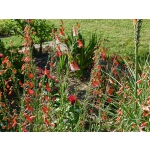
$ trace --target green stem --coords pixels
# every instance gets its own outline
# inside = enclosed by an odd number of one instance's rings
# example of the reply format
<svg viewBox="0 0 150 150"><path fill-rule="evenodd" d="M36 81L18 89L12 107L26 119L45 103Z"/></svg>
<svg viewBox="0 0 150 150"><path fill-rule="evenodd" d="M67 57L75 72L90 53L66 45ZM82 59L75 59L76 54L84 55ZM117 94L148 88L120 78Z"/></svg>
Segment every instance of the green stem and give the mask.
<svg viewBox="0 0 150 150"><path fill-rule="evenodd" d="M137 88L138 75L138 44L135 40L135 98L137 98L137 90L138 86Z"/></svg>
<svg viewBox="0 0 150 150"><path fill-rule="evenodd" d="M140 34L140 30L142 25L142 20L140 19L138 19L136 24L134 27L135 34L134 32L135 37L134 42L135 40L135 97L137 100L137 92L138 86L137 88L138 74L138 47Z"/></svg>

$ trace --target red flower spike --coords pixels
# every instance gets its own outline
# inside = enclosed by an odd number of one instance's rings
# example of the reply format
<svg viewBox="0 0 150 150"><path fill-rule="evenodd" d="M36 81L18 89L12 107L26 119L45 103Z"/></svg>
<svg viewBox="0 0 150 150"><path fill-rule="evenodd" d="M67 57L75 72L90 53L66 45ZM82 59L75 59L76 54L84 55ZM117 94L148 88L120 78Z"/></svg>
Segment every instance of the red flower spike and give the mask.
<svg viewBox="0 0 150 150"><path fill-rule="evenodd" d="M35 93L33 90L29 89L27 91L29 95L34 95Z"/></svg>
<svg viewBox="0 0 150 150"><path fill-rule="evenodd" d="M75 95L72 95L68 96L68 101L70 101L72 105L77 101L77 97Z"/></svg>
<svg viewBox="0 0 150 150"><path fill-rule="evenodd" d="M78 42L78 46L81 48L84 48L82 41L79 39L76 41Z"/></svg>
<svg viewBox="0 0 150 150"><path fill-rule="evenodd" d="M148 86L150 86L150 81L148 81Z"/></svg>

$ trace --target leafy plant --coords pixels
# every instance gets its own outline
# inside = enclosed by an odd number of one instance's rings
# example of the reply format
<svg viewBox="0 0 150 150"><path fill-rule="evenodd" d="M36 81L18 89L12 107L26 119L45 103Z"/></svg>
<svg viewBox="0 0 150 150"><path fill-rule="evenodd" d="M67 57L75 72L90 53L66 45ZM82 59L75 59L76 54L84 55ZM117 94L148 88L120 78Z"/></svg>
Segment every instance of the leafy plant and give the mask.
<svg viewBox="0 0 150 150"><path fill-rule="evenodd" d="M76 62L79 66L80 70L77 71L77 74L79 77L83 77L85 69L86 69L91 66L91 65L93 61L93 57L94 51L98 48L99 44L99 40L95 32L90 34L89 38L88 43L85 43L85 40L83 36L82 35L79 24L77 24L78 29L77 31L76 27L73 27L73 33L70 34L72 35L68 35L68 39L66 43L71 50L72 60Z"/></svg>

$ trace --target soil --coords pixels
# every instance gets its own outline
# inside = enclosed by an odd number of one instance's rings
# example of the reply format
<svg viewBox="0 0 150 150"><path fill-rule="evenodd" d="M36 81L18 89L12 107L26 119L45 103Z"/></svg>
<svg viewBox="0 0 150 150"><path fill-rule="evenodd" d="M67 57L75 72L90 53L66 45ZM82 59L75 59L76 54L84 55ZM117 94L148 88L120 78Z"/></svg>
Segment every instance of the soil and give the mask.
<svg viewBox="0 0 150 150"><path fill-rule="evenodd" d="M86 93L87 90L89 86L90 76L90 72L88 71L86 71L84 77L85 75L85 77L84 81L82 81L76 78L70 77L68 79L68 84L70 85L68 85L70 93L70 94L74 94L74 93L76 94L78 99L83 101L85 99ZM48 54L46 53L44 53L40 56L38 56L34 58L36 66L40 67L40 68L44 69L46 65L49 60L48 59Z"/></svg>

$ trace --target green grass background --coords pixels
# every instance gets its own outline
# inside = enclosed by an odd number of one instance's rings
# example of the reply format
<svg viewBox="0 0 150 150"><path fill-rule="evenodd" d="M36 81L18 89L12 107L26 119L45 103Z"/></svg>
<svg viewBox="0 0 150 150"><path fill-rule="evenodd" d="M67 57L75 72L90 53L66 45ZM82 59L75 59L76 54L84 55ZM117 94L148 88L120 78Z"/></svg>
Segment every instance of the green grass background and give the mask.
<svg viewBox="0 0 150 150"><path fill-rule="evenodd" d="M64 23L65 31L65 32L69 32L68 33L72 31L72 27L75 26L77 22L80 24L82 33L85 39L88 40L90 33L94 32L95 30L97 34L100 38L100 42L101 42L103 46L107 48L108 53L112 54L113 53L119 53L123 55L127 55L134 56L134 32L133 21L130 19L90 19L62 19ZM149 51L150 37L150 20L143 20L143 24L142 25L140 41L139 48L139 54L141 57L145 57ZM13 41L15 46L21 46L22 42L22 40L20 36L11 36L13 37L5 38L4 37L3 41L8 44L11 39ZM55 27L59 28L60 26L60 20L58 19L54 19L52 20L47 20L47 23L51 24L51 23L55 25Z"/></svg>

